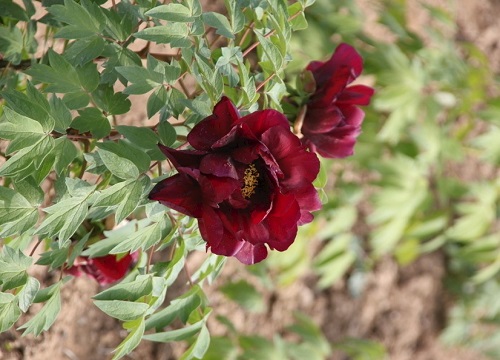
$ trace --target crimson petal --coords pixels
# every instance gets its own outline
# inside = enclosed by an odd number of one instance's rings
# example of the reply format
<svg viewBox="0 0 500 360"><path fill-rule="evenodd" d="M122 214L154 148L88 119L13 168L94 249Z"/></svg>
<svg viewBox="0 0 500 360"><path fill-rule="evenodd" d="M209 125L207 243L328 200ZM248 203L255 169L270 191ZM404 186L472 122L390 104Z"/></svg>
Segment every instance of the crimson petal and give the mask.
<svg viewBox="0 0 500 360"><path fill-rule="evenodd" d="M267 257L267 249L264 244L260 244L254 245L250 243L245 242L243 246L235 256L242 263L247 265L251 265L259 262L263 260Z"/></svg>
<svg viewBox="0 0 500 360"><path fill-rule="evenodd" d="M201 208L202 204L202 191L197 181L190 176L180 173L159 182L152 190L149 195L149 199L158 201L162 204L166 206L190 216L198 218L202 216Z"/></svg>
<svg viewBox="0 0 500 360"><path fill-rule="evenodd" d="M234 124L240 117L236 108L227 97L223 97L215 106L213 115L206 118L196 125L189 133L187 139L191 146L198 150L210 150L213 144L219 140L229 132Z"/></svg>

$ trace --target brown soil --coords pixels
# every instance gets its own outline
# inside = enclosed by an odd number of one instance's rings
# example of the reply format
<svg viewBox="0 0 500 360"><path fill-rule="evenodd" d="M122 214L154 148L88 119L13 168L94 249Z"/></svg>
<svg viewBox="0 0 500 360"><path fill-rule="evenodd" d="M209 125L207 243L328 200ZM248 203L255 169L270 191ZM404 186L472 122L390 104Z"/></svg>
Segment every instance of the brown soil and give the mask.
<svg viewBox="0 0 500 360"><path fill-rule="evenodd" d="M234 322L238 330L246 334L269 336L276 332L280 332L293 321L292 313L297 310L309 315L321 327L329 341L337 342L347 337L362 337L379 341L385 345L392 360L416 359L420 360L443 359L468 360L481 360L481 356L471 350L456 348L449 349L440 344L438 337L444 325L448 302L442 282L445 271L445 260L441 253L435 253L423 257L403 269L390 259L383 259L368 277L363 294L357 298L351 296L344 282L324 291L317 290L314 279L307 275L286 288L277 288L274 292L259 287L267 304L264 313L250 314L229 301L216 291L218 285L229 279L234 280L247 276L244 267L235 260L230 260L221 277L208 292L215 314L227 316ZM110 359L112 351L126 335L119 323L101 313L92 303L91 297L99 291L98 285L88 278L78 278L67 284L62 291L63 299L62 311L53 327L38 338L20 336L20 332L13 330L0 335L0 360L63 360ZM456 15L460 39L472 41L487 54L494 69L500 71L500 20L500 0L456 0L451 9ZM127 358L134 359L177 359L182 349L177 345L160 345L144 342ZM222 335L225 330L213 317L208 324L212 333ZM430 21L423 12L414 14L415 27ZM127 114L132 119L145 119L145 114ZM331 359L346 359L342 354L334 354ZM449 2L436 0L427 3L440 4ZM374 1L366 0L362 2L373 5ZM44 274L37 274L39 278L45 278ZM183 287L184 282L180 279L179 286Z"/></svg>

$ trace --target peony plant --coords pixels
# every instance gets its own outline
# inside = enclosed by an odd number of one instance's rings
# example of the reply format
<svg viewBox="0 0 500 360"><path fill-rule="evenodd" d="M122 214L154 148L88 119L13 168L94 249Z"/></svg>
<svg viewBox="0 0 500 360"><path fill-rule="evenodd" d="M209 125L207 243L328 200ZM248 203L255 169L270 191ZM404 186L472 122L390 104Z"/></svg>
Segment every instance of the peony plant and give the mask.
<svg viewBox="0 0 500 360"><path fill-rule="evenodd" d="M312 74L313 86L299 97L292 95L293 89L285 66L294 57L289 44L294 32L307 27L306 10L315 1L226 1L220 12L206 11L198 0L186 0L162 4L155 1L111 2L65 0L57 3L41 3L38 16L30 0L22 6L9 2L9 13L0 15L0 45L2 72L0 86L2 92L0 128L1 147L0 226L0 332L15 326L26 334L39 335L54 323L60 309L62 287L75 276L87 275L106 288L94 297L95 305L108 315L122 321L128 335L113 353L116 360L137 348L141 340L164 342L190 340L184 358L202 358L211 339L206 324L210 311L201 288L215 279L229 256L249 265L265 260L270 249L285 252L295 240L299 226L313 221L313 213L322 207L314 182L320 170L319 157L343 157L351 155L365 115L357 106L368 104L374 90L366 86L351 84L362 72L362 59L353 47L342 43L327 62L313 61L304 70ZM190 289L179 298L166 300L168 288L176 282L191 252L210 250L204 261L189 280ZM34 263L61 274L56 281L44 288L31 270ZM43 309L29 319L24 315L33 303L45 303ZM144 115L131 123L126 117L133 110ZM51 40L44 39L34 30L44 27ZM284 115L285 104L294 104L296 112ZM134 94L148 100L135 102Z"/></svg>

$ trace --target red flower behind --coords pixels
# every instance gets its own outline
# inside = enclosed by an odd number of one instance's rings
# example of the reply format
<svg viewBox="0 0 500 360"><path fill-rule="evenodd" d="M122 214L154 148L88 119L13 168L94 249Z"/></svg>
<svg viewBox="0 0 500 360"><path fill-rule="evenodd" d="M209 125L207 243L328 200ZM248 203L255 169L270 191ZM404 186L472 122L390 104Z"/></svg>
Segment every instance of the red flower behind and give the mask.
<svg viewBox="0 0 500 360"><path fill-rule="evenodd" d="M119 260L118 261L116 255L108 255L101 257L92 258L84 257L78 257L72 267L66 270L67 273L74 276L80 276L85 274L93 278L101 285L107 285L120 280L126 275L130 267L137 259L137 253L128 254Z"/></svg>
<svg viewBox="0 0 500 360"><path fill-rule="evenodd" d="M319 170L319 162L316 155L307 151L300 141L290 130L289 123L284 115L274 110L257 111L242 117L228 98L224 97L214 108L214 113L197 124L188 135L188 141L195 150L176 150L160 145L161 149L177 170L177 174L158 183L150 193L149 198L187 215L197 218L201 235L213 253L228 256L234 256L246 264L258 263L267 257L267 247L283 252L294 242L298 225L313 221L311 211L318 210L321 206L317 193L312 184Z"/></svg>
<svg viewBox="0 0 500 360"><path fill-rule="evenodd" d="M307 103L307 109L301 130L303 135L302 142L312 150L327 158L339 158L352 155L356 139L359 134L364 117L364 112L357 107L357 105L368 105L374 92L372 88L362 85L347 86L359 76L363 69L362 58L352 46L343 43L339 45L330 59L325 62L314 61L309 64L306 69L312 72L316 83L316 91L312 94Z"/></svg>

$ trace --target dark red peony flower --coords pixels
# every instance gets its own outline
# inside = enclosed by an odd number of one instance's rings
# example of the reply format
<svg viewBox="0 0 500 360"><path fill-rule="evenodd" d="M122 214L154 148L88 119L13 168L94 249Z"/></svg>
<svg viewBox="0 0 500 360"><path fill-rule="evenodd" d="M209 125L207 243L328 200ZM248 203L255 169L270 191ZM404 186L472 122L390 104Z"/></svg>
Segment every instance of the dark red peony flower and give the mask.
<svg viewBox="0 0 500 360"><path fill-rule="evenodd" d="M312 184L319 171L319 161L316 155L307 151L300 141L290 130L289 123L284 115L274 110L257 111L242 117L228 98L224 97L214 108L214 113L197 124L188 135L188 141L195 150L176 150L158 145L179 173L158 183L150 193L149 198L187 215L197 218L201 235L213 253L238 258L242 263L251 264L262 261L267 255L267 247L283 252L294 242L298 225L313 221L311 211L318 210L321 206L317 193Z"/></svg>
<svg viewBox="0 0 500 360"><path fill-rule="evenodd" d="M132 254L128 254L118 260L115 255L108 255L101 257L92 258L84 257L77 257L73 266L65 271L74 276L80 276L85 274L95 279L101 285L107 285L122 279L127 273L130 267L137 259L138 253L134 253Z"/></svg>
<svg viewBox="0 0 500 360"><path fill-rule="evenodd" d="M309 64L306 69L312 72L316 85L316 89L306 104L307 108L301 129L303 143L312 150L327 158L339 158L352 155L357 136L359 135L364 113L356 105L368 105L374 92L372 88L362 85L347 86L359 76L363 69L362 58L352 46L343 43L339 45L330 59L325 62L314 61Z"/></svg>

